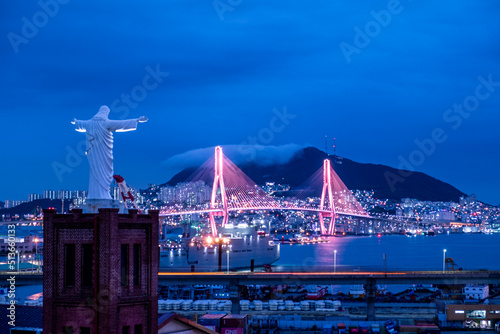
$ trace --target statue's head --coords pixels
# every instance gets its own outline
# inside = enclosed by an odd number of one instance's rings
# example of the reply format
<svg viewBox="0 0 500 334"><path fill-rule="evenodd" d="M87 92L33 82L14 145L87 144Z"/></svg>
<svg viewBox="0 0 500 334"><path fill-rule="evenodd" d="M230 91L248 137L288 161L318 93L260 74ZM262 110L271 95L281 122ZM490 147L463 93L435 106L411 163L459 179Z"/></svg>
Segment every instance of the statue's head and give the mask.
<svg viewBox="0 0 500 334"><path fill-rule="evenodd" d="M110 112L110 111L109 107L105 106L101 106L98 113L92 118L95 120L108 120L108 116Z"/></svg>

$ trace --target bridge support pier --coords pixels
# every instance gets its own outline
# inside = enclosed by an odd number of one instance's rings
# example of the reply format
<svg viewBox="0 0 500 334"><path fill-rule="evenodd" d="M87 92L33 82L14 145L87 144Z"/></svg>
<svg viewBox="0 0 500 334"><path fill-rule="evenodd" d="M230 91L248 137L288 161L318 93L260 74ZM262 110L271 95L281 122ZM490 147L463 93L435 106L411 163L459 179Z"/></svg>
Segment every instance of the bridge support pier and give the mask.
<svg viewBox="0 0 500 334"><path fill-rule="evenodd" d="M232 314L240 314L240 304L239 304L241 297L241 288L239 283L240 282L231 280L231 283L229 287L230 300L232 303L232 311L231 309Z"/></svg>
<svg viewBox="0 0 500 334"><path fill-rule="evenodd" d="M367 279L367 282L364 287L365 287L367 304L367 321L374 321L375 319L375 309L376 287L376 283L374 278L372 277L371 277Z"/></svg>

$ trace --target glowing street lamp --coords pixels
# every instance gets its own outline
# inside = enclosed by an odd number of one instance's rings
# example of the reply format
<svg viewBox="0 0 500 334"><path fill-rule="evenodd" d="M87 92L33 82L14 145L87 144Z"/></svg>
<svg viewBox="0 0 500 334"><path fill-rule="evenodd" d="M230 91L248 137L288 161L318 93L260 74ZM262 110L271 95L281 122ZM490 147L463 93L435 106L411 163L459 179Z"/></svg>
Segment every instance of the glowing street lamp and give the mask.
<svg viewBox="0 0 500 334"><path fill-rule="evenodd" d="M16 251L17 257L17 273L21 272L20 271L19 266L20 268L20 253L17 249Z"/></svg>
<svg viewBox="0 0 500 334"><path fill-rule="evenodd" d="M443 250L443 274L445 271L445 267L446 251L448 250L444 249Z"/></svg>
<svg viewBox="0 0 500 334"><path fill-rule="evenodd" d="M336 269L337 255L337 250L334 250L334 273L336 273Z"/></svg>
<svg viewBox="0 0 500 334"><path fill-rule="evenodd" d="M227 238L216 238L215 241L216 244L218 244L218 271L221 272L222 270L222 246L223 244L227 246L225 247L229 247L229 239ZM229 252L228 255L229 257Z"/></svg>
<svg viewBox="0 0 500 334"><path fill-rule="evenodd" d="M38 248L37 245L39 244L37 244L39 240L36 236L34 240L36 247L36 254L35 259L38 259L38 251L37 253ZM39 272L39 266L40 268L39 263L41 262L37 261L37 272Z"/></svg>

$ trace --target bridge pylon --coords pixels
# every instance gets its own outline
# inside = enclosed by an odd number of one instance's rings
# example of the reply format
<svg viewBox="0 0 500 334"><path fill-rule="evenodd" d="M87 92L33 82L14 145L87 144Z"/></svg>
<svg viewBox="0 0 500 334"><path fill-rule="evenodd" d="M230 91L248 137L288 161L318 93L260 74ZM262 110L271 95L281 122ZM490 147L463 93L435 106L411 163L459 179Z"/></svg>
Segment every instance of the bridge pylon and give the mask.
<svg viewBox="0 0 500 334"><path fill-rule="evenodd" d="M215 220L214 216L218 215L222 215L223 219L222 226L224 227L228 221L228 201L224 182L223 169L224 156L223 155L221 146L217 146L215 149L215 171L210 207L212 209L214 209L216 205L217 192L220 186L220 191L222 206L222 213L210 212L209 216L210 218L211 232L214 237L218 236L217 235L217 229Z"/></svg>
<svg viewBox="0 0 500 334"><path fill-rule="evenodd" d="M325 159L323 166L323 186L320 205L319 219L322 234L326 234L333 235L335 232L335 210L333 196L332 174L331 163L329 159ZM324 217L331 217L329 226L327 231L326 227L325 229ZM325 209L325 199L328 194L328 204Z"/></svg>

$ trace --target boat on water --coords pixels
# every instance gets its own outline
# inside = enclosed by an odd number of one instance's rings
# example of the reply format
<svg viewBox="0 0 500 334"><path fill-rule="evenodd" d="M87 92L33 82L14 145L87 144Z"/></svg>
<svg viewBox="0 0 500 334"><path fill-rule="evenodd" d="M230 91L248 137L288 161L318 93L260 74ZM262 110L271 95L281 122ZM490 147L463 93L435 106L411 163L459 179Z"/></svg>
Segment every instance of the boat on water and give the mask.
<svg viewBox="0 0 500 334"><path fill-rule="evenodd" d="M309 235L304 236L301 234L294 234L291 236L289 236L281 235L281 238L275 236L274 240L276 243L292 245L295 244L309 244L322 243L329 242L329 239L325 237L315 234L308 236Z"/></svg>
<svg viewBox="0 0 500 334"><path fill-rule="evenodd" d="M219 228L219 237L203 236L188 237L184 236L179 242L160 242L160 271L217 271L220 264L221 270L227 270L229 259L229 270L249 269L269 265L279 260L280 254L280 247L279 243L274 242L273 237L262 231L243 223L236 225L228 224L223 228Z"/></svg>
<svg viewBox="0 0 500 334"><path fill-rule="evenodd" d="M345 237L346 233L341 231L335 231L334 234L335 237Z"/></svg>
<svg viewBox="0 0 500 334"><path fill-rule="evenodd" d="M363 285L352 285L350 286L349 295L353 298L363 298L365 295L365 290Z"/></svg>

